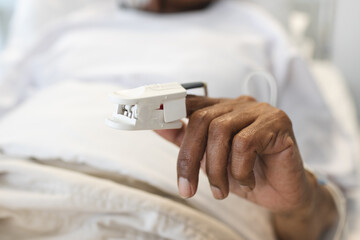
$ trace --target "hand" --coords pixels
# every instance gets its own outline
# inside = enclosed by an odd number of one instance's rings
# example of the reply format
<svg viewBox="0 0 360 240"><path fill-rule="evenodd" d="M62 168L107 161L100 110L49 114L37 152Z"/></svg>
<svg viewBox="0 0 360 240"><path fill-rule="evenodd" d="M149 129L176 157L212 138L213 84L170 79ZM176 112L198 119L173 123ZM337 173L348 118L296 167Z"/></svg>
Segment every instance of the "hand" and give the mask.
<svg viewBox="0 0 360 240"><path fill-rule="evenodd" d="M172 12L176 12L192 10L200 9L206 7L210 2L211 4L212 0L150 0L150 2L148 6L143 10L145 10L153 12L159 12L157 13L164 12L168 13Z"/></svg>
<svg viewBox="0 0 360 240"><path fill-rule="evenodd" d="M312 189L306 173L303 167L302 160L295 139L290 119L284 112L265 103L258 103L253 98L245 96L234 99L216 99L194 96L188 96L187 103L189 122L187 126L183 125L182 129L157 131L161 136L178 145L180 149L177 166L178 176L178 183L180 195L186 198L191 197L196 193L200 164L207 174L214 197L220 199L226 198L230 192L269 209L274 212L286 212L299 208L311 201Z"/></svg>
<svg viewBox="0 0 360 240"><path fill-rule="evenodd" d="M182 128L177 130L161 130L156 132L166 139L172 142L180 147L177 167L178 175L178 183L180 195L186 198L193 196L196 192L200 165L207 174L214 197L218 199L226 198L229 192L265 207L273 212L274 229L279 239L296 240L315 240L337 221L337 213L334 201L326 188L318 185L315 177L310 173L304 170L301 157L296 143L290 119L284 112L265 103L258 103L253 98L244 96L236 99L214 99L202 97L188 96L186 101L189 120L188 125L183 124Z"/></svg>

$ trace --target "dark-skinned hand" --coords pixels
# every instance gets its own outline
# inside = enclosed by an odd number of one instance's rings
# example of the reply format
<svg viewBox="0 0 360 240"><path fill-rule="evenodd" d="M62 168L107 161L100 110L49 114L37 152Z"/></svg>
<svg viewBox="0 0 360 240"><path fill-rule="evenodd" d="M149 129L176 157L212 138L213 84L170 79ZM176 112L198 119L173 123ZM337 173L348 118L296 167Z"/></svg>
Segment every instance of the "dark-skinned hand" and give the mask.
<svg viewBox="0 0 360 240"><path fill-rule="evenodd" d="M312 201L312 186L314 179L305 171L293 132L291 120L284 112L268 104L256 102L252 97L244 96L234 99L218 99L196 96L188 96L186 102L189 122L180 129L155 131L160 135L180 147L177 166L179 192L182 197L187 198L192 197L197 191L199 170L201 166L207 175L213 195L217 199L225 199L230 192L269 209L274 212L285 212L300 208Z"/></svg>

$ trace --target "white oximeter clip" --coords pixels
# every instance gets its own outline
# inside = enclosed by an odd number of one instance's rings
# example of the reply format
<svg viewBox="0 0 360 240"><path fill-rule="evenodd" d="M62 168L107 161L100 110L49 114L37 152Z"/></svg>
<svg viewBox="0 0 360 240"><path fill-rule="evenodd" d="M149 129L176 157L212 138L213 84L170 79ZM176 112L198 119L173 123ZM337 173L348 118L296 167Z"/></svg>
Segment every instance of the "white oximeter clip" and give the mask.
<svg viewBox="0 0 360 240"><path fill-rule="evenodd" d="M124 130L145 130L168 129L172 129L181 128L182 124L180 120L181 119L186 117L186 104L185 100L187 95L186 90L180 83L166 83L164 84L158 84L143 86L138 88L119 91L110 94L109 99L115 106L114 112L106 121L107 125L113 128Z"/></svg>

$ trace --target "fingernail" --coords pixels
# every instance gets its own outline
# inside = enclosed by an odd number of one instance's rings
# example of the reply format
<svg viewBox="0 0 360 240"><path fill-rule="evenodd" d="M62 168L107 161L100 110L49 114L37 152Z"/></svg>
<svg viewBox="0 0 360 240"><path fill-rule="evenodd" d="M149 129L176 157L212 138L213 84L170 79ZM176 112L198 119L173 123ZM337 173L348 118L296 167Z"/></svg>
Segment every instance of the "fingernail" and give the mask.
<svg viewBox="0 0 360 240"><path fill-rule="evenodd" d="M213 195L216 199L223 199L224 197L224 196L220 189L214 186L211 186L211 188Z"/></svg>
<svg viewBox="0 0 360 240"><path fill-rule="evenodd" d="M189 182L186 178L180 177L178 181L179 193L182 198L188 198L192 196L192 192L191 187Z"/></svg>

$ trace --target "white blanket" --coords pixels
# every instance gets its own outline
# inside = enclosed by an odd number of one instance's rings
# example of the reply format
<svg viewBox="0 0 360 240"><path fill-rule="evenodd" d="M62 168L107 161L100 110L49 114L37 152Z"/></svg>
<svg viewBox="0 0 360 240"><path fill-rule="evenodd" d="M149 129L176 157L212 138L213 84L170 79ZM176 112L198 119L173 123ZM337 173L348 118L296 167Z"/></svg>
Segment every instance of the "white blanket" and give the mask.
<svg viewBox="0 0 360 240"><path fill-rule="evenodd" d="M177 148L150 131L128 132L112 130L104 124L104 119L111 110L111 106L107 101L107 93L112 91L116 87L112 85L69 82L46 89L9 114L0 123L0 147L5 155L18 157L35 158L45 164L82 172L103 178L121 182L133 187L139 188L165 196L177 199L176 170ZM188 200L189 204L229 226L245 239L261 239L267 235L270 240L274 237L268 212L234 195L223 201L213 199L209 187L207 179L201 175L199 188L195 198ZM18 186L31 192L36 191L39 180L32 184L35 189L28 188L26 178L32 177L15 173L12 178L14 184L18 181ZM92 196L97 186L92 186L92 182L81 182L84 186L84 194ZM20 219L23 213L21 210L22 198L12 200L10 206L19 208ZM0 200L13 190L10 184L0 196ZM33 208L42 207L47 200L45 196L44 201L33 202ZM63 183L59 180L59 184L71 189L71 177ZM51 191L55 194L63 190L49 186L46 191ZM44 216L41 221L53 225L53 220ZM1 204L1 209L9 209L9 201ZM112 195L112 188L103 191L105 195ZM170 230L174 235L174 239L185 239L174 232ZM70 209L76 212L79 205L71 205ZM35 174L42 179L46 179L48 175ZM72 231L71 226L66 225L64 231ZM145 232L146 225L137 227ZM108 199L104 199L102 204L106 204ZM49 174L56 178L57 174ZM73 216L68 216L69 222ZM88 216L90 222L93 216ZM219 231L213 227L213 232ZM140 201L147 202L147 198ZM37 230L29 227L31 231ZM20 228L23 226L14 225ZM1 171L6 172L6 168Z"/></svg>
<svg viewBox="0 0 360 240"><path fill-rule="evenodd" d="M2 240L21 239L103 239L190 239L204 240L209 239L215 240L223 238L236 240L242 238L218 221L191 208L182 204L119 184L109 181L77 173L6 157L0 160L0 231Z"/></svg>
<svg viewBox="0 0 360 240"><path fill-rule="evenodd" d="M14 105L37 89L69 78L85 81L113 82L128 87L138 86L147 83L177 81L182 82L199 81L208 82L210 95L214 97L237 97L243 93L243 81L247 74L255 70L264 70L273 74L278 81L279 89L279 107L287 112L292 120L296 136L305 162L311 167L332 175L344 184L350 184L355 173L355 162L360 154L354 146L357 144L358 130L356 125L343 124L347 118L331 111L324 98L322 90L317 84L306 64L291 46L280 26L265 12L253 5L234 0L219 1L210 8L204 11L169 15L157 15L128 10L119 9L116 0L58 1L33 0L20 2L14 23L14 31L4 58L5 67L0 86L0 113L2 108ZM263 82L259 81L254 84L255 89L254 94L259 101L266 101L266 87ZM347 95L339 90L342 99L348 99Z"/></svg>

